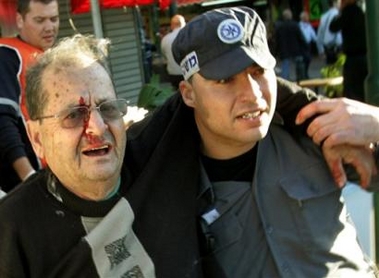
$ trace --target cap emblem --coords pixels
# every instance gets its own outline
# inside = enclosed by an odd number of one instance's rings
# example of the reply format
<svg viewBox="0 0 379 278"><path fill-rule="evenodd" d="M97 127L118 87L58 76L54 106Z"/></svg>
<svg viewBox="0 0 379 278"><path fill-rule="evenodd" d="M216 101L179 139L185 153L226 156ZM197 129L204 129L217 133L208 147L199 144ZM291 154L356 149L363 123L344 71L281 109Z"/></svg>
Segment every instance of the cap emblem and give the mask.
<svg viewBox="0 0 379 278"><path fill-rule="evenodd" d="M219 39L223 42L228 44L232 44L239 41L243 38L244 34L243 28L240 22L234 19L226 19L221 22L218 27L217 32Z"/></svg>

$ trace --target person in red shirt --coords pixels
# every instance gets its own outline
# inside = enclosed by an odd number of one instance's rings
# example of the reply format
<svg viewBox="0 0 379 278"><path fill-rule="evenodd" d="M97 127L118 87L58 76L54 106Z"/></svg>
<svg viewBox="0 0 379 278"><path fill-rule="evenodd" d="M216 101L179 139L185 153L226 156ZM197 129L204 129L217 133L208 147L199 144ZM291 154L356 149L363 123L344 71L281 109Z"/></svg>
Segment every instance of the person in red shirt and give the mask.
<svg viewBox="0 0 379 278"><path fill-rule="evenodd" d="M39 167L39 163L32 149L26 133L25 122L28 118L24 103L25 73L27 66L34 61L36 55L51 47L55 42L57 37L59 26L59 5L57 0L19 0L17 5L16 23L19 31L17 37L7 38L0 38L0 84L2 84L2 90L0 90L0 185L1 189L7 192L14 188L17 184L31 176Z"/></svg>

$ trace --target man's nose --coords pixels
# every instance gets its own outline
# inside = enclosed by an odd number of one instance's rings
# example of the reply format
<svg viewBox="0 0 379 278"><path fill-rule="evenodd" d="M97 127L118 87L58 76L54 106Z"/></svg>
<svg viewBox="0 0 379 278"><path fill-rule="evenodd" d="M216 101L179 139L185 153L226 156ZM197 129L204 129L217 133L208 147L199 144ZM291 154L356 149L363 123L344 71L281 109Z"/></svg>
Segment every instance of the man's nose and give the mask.
<svg viewBox="0 0 379 278"><path fill-rule="evenodd" d="M92 110L89 110L88 120L87 118L88 123L86 131L86 133L94 135L101 135L104 133L108 126L107 125L100 113L98 109L91 109Z"/></svg>
<svg viewBox="0 0 379 278"><path fill-rule="evenodd" d="M58 24L58 22L50 20L51 19L46 19L44 23L44 30L46 31L50 31L55 30Z"/></svg>
<svg viewBox="0 0 379 278"><path fill-rule="evenodd" d="M253 78L249 72L250 71L245 71L247 72L244 72L239 83L240 85L240 90L239 94L242 100L250 101L254 101L257 99L262 97L262 93L260 89L260 87L257 81Z"/></svg>

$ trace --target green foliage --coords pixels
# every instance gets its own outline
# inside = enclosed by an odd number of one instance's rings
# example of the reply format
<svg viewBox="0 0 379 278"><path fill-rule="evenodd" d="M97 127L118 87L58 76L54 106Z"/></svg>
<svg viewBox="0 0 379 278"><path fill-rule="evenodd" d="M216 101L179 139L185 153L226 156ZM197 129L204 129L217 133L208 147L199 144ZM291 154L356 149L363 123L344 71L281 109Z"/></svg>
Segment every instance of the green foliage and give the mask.
<svg viewBox="0 0 379 278"><path fill-rule="evenodd" d="M320 72L322 77L325 78L337 77L342 76L343 70L343 66L345 62L346 58L345 54L341 53L340 53L337 60L334 64L325 66L326 67L321 68ZM332 86L326 86L325 89L325 95L328 97L341 97L342 95L343 85L341 84L342 85Z"/></svg>
<svg viewBox="0 0 379 278"><path fill-rule="evenodd" d="M163 86L160 82L160 77L158 74L154 74L151 78L149 83L145 84L141 89L139 95L137 105L150 111L151 111L160 106L165 102L167 98L174 94L174 92L171 86Z"/></svg>

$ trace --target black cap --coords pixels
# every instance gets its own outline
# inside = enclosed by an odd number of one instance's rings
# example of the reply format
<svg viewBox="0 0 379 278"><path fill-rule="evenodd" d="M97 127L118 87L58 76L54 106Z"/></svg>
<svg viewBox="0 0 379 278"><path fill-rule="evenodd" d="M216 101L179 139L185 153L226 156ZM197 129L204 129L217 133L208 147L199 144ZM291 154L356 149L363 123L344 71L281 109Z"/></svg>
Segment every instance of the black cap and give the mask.
<svg viewBox="0 0 379 278"><path fill-rule="evenodd" d="M242 71L250 65L255 63L265 69L273 69L276 63L275 59L270 52L267 43L266 29L264 24L256 12L250 8L241 6L228 8L214 9L196 17L188 23L185 27L181 29L172 46L172 52L177 63L181 65L183 75L186 80L191 77L194 73L199 72L204 78L216 80L228 78Z"/></svg>

